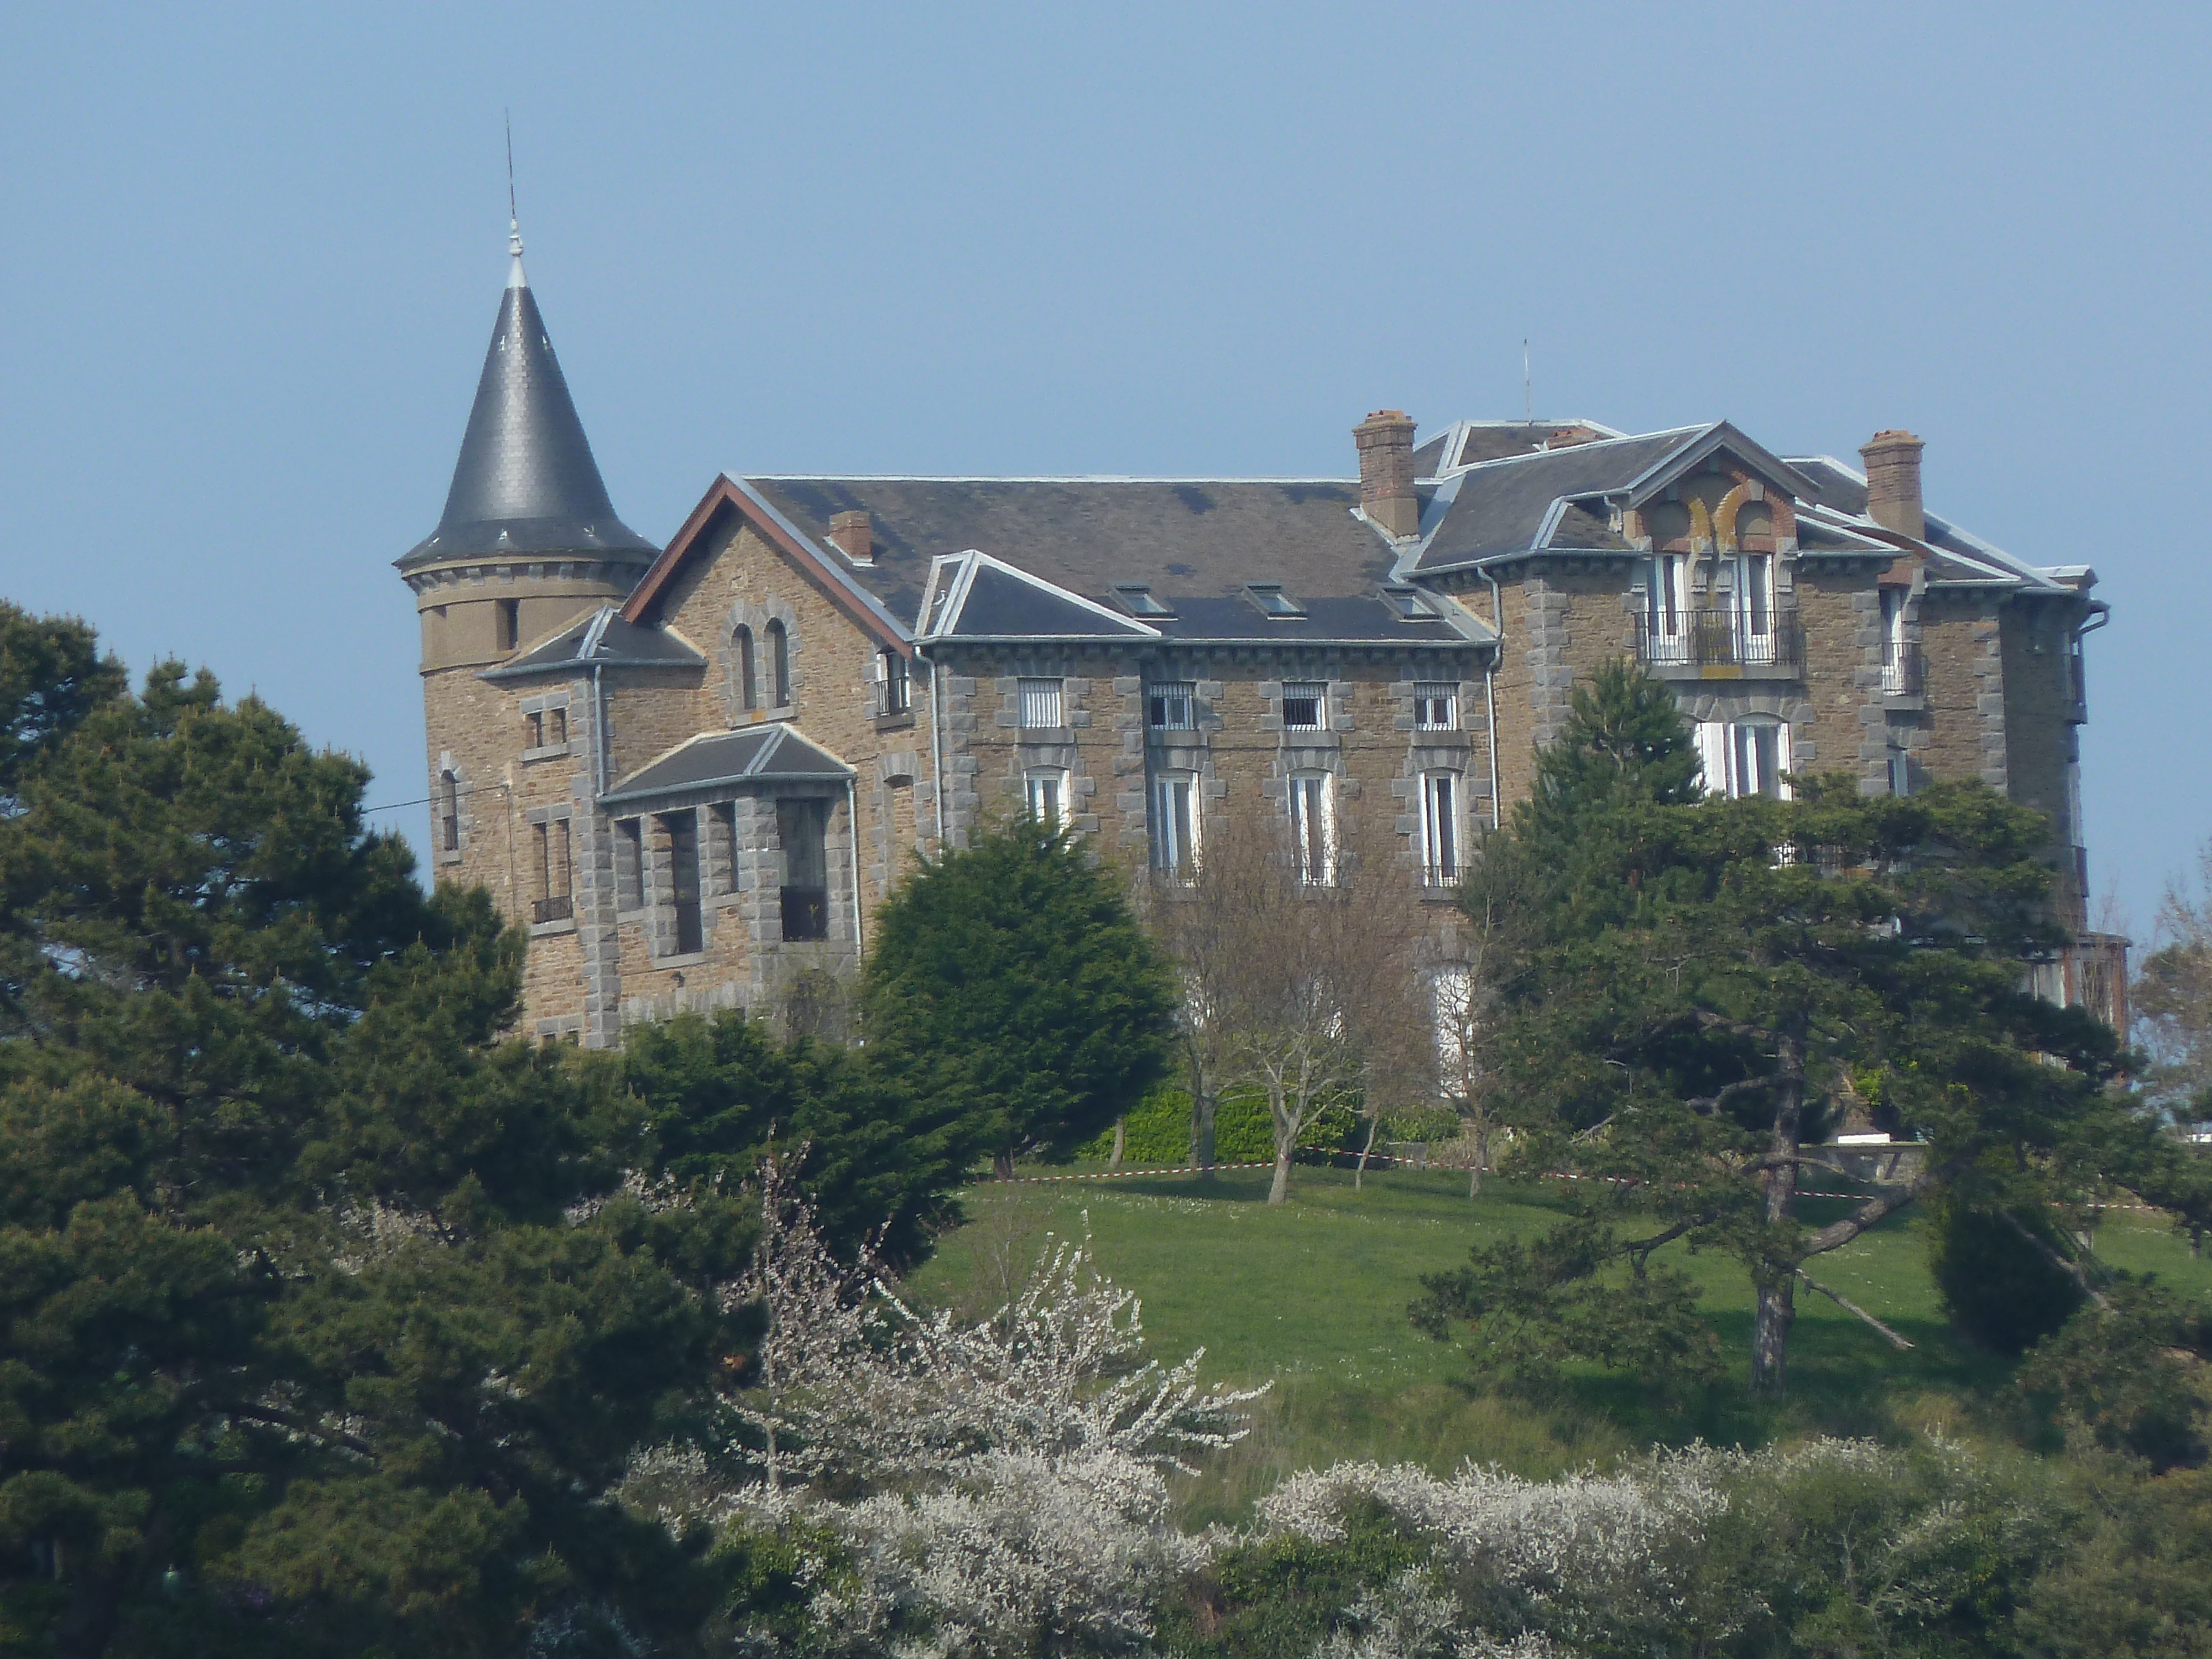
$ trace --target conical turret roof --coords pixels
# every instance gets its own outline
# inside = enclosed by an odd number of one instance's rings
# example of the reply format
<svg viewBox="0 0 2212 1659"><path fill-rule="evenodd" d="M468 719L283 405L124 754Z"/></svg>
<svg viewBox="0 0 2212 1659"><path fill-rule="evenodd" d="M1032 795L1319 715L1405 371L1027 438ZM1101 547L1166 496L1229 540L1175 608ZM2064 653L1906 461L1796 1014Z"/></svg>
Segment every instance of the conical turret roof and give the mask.
<svg viewBox="0 0 2212 1659"><path fill-rule="evenodd" d="M512 268L441 520L435 531L397 562L402 571L452 558L494 554L573 554L645 564L659 550L624 525L614 512L523 269L519 234L511 244Z"/></svg>

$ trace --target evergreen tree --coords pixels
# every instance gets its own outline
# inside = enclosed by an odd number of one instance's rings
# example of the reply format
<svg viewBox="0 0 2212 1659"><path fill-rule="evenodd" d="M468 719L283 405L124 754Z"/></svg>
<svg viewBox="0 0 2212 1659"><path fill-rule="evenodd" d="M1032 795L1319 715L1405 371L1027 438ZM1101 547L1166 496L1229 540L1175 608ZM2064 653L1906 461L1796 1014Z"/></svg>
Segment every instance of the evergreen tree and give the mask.
<svg viewBox="0 0 2212 1659"><path fill-rule="evenodd" d="M877 914L875 942L862 977L868 1050L881 1074L909 1097L954 1105L973 1136L969 1148L992 1150L1005 1170L1017 1153L1036 1148L1068 1148L1097 1136L1164 1073L1175 995L1171 975L1133 917L1120 882L1068 833L1052 834L1024 819L919 869Z"/></svg>
<svg viewBox="0 0 2212 1659"><path fill-rule="evenodd" d="M1743 1265L1754 1297L1753 1386L1781 1390L1796 1287L1808 1264L1917 1199L1943 1188L1955 1201L2002 1213L2032 1189L2039 1202L2141 1151L2124 1114L2100 1092L2118 1056L2115 1036L2083 1012L2044 1004L2022 989L2029 968L2060 942L2047 914L2046 824L1978 783L1941 786L1909 799L1863 797L1848 779L1798 779L1795 800L1690 800L1695 759L1663 689L1618 667L1577 697L1567 730L1540 758L1538 786L1499 854L1518 862L1534 906L1519 959L1503 977L1496 1064L1526 1121L1517 1146L1526 1168L1571 1174L1576 1220L1540 1249L1478 1249L1467 1269L1431 1279L1416 1316L1434 1329L1471 1320L1479 1348L1508 1370L1625 1354L1613 1324L1691 1318L1689 1292L1657 1254L1674 1243L1729 1253ZM1836 1117L1856 1105L1928 1146L1924 1170L1823 1228L1800 1224L1792 1200L1807 1171L1834 1170L1820 1144ZM1704 1346L1688 1335L1660 1347L1697 1372Z"/></svg>

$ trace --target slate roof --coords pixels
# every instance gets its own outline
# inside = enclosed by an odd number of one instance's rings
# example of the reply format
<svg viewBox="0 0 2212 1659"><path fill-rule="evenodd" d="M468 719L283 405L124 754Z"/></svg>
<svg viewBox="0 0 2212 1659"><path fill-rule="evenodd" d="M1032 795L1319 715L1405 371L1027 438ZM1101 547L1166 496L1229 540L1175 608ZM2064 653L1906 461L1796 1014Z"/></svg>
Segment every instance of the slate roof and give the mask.
<svg viewBox="0 0 2212 1659"><path fill-rule="evenodd" d="M760 477L746 481L805 533L826 547L830 516L847 509L869 511L874 526L875 562L846 568L909 628L915 626L933 558L976 550L1109 607L1116 584L1146 584L1178 610L1188 600L1238 598L1248 581L1277 581L1302 599L1364 596L1391 575L1390 544L1353 514L1359 500L1356 480L1212 480Z"/></svg>
<svg viewBox="0 0 2212 1659"><path fill-rule="evenodd" d="M2032 565L1931 512L1924 512L1926 544L1937 552L1928 570L1928 580L1936 585L2023 586L2050 590L2073 589L2075 584L2059 580L2060 572ZM1867 513L1868 483L1864 476L1833 457L1793 458L1789 463L1814 487L1814 511L1800 516L1800 546L1811 546L1807 530L1826 524L1832 535L1875 529Z"/></svg>
<svg viewBox="0 0 2212 1659"><path fill-rule="evenodd" d="M615 783L600 799L611 803L703 787L772 781L841 782L854 775L852 768L787 724L776 722L732 731L706 733L690 738Z"/></svg>
<svg viewBox="0 0 2212 1659"><path fill-rule="evenodd" d="M1568 531L1577 538L1567 544L1553 543L1566 509L1577 500L1624 489L1674 453L1686 448L1709 428L1685 428L1652 434L1599 441L1477 464L1438 488L1444 509L1415 563L1415 572L1427 572L1552 544L1627 550L1629 544L1601 526L1607 515L1586 511Z"/></svg>
<svg viewBox="0 0 2212 1659"><path fill-rule="evenodd" d="M616 608L609 605L585 615L550 638L478 676L488 680L544 673L568 672L586 666L702 666L706 659L671 629L638 626L623 619Z"/></svg>
<svg viewBox="0 0 2212 1659"><path fill-rule="evenodd" d="M513 264L441 517L434 532L396 562L403 572L448 558L490 554L576 554L645 566L659 550L619 520L611 502L523 270L517 239Z"/></svg>

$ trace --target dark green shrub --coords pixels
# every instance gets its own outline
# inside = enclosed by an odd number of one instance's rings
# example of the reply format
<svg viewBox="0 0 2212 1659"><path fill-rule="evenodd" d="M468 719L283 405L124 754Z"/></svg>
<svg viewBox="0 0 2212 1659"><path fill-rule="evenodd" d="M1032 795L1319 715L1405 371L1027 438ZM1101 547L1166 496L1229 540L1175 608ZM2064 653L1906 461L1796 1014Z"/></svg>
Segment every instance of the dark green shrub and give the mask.
<svg viewBox="0 0 2212 1659"><path fill-rule="evenodd" d="M2024 1228L2056 1252L2066 1246L2045 1216L2023 1209L2008 1212L1978 1208L1953 1199L1935 1205L1929 1219L1930 1268L1948 1316L1973 1340L2001 1353L2019 1354L2063 1327L2084 1299L2077 1284L2022 1234Z"/></svg>

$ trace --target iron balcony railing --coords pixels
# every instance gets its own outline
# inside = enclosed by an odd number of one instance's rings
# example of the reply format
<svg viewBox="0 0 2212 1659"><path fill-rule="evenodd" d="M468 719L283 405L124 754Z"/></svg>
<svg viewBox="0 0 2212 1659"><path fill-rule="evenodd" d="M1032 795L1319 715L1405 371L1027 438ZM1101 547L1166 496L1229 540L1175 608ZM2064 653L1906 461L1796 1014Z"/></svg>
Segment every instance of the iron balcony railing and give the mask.
<svg viewBox="0 0 2212 1659"><path fill-rule="evenodd" d="M1925 684L1925 665L1921 647L1911 643L1893 642L1889 647L1882 671L1882 690L1888 696L1917 696L1923 694Z"/></svg>
<svg viewBox="0 0 2212 1659"><path fill-rule="evenodd" d="M532 906L532 922L541 925L551 922L572 920L574 916L573 896L559 896L535 900Z"/></svg>
<svg viewBox="0 0 2212 1659"><path fill-rule="evenodd" d="M1751 617L1730 608L1705 607L1663 615L1644 614L1638 620L1638 656L1645 664L1660 666L1764 668L1802 674L1804 662L1804 632L1795 610L1784 608Z"/></svg>

